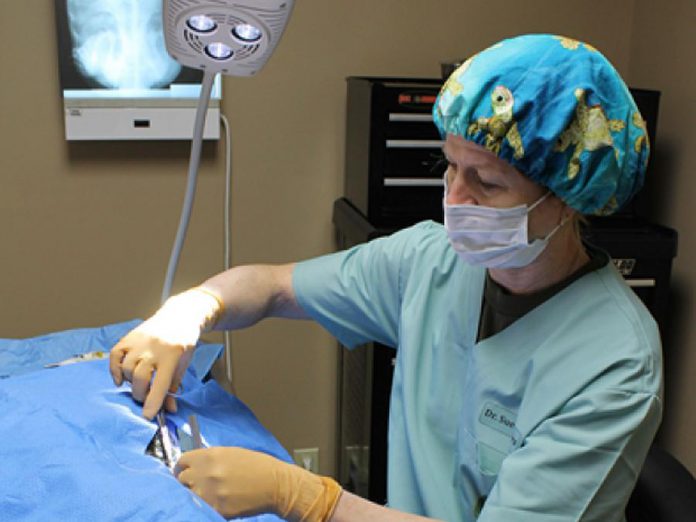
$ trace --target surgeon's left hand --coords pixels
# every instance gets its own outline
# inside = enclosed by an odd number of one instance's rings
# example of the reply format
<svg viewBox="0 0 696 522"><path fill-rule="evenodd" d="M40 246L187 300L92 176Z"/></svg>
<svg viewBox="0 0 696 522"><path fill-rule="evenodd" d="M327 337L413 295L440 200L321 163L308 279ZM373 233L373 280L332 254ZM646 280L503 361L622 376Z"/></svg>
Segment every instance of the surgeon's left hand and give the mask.
<svg viewBox="0 0 696 522"><path fill-rule="evenodd" d="M316 475L298 466L286 463L266 454L237 447L213 447L189 451L182 455L175 469L177 478L226 518L255 515L261 513L273 513L289 521L324 522L329 520L338 502L342 489L333 479Z"/></svg>

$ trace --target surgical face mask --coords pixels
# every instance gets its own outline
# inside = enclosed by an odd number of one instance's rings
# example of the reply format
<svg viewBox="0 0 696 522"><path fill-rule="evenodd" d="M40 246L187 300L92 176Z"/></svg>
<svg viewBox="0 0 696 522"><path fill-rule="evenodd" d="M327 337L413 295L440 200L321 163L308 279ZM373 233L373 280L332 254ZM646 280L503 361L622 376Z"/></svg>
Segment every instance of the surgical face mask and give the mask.
<svg viewBox="0 0 696 522"><path fill-rule="evenodd" d="M528 242L528 214L552 193L548 192L529 207L522 205L510 208L497 208L466 204L451 205L446 203L447 181L445 174L445 196L443 200L445 228L451 245L463 261L473 265L480 265L489 268L517 268L526 266L533 262L545 248L551 238L568 219L564 219L545 237Z"/></svg>

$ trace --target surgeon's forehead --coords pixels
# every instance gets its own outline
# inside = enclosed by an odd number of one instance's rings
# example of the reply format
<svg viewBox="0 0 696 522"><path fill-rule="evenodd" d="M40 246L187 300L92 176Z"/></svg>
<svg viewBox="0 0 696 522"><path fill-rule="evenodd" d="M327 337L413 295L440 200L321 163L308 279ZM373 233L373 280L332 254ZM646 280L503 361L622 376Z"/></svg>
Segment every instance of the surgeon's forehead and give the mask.
<svg viewBox="0 0 696 522"><path fill-rule="evenodd" d="M456 135L448 134L442 148L443 152L449 161L465 163L467 166L482 167L498 170L502 172L512 171L517 172L511 165L483 147L475 143Z"/></svg>
<svg viewBox="0 0 696 522"><path fill-rule="evenodd" d="M529 178L507 162L481 146L456 135L448 134L442 149L448 161L459 163L466 169L474 168L480 172L486 172L493 175L498 182L524 194L541 191L543 187Z"/></svg>

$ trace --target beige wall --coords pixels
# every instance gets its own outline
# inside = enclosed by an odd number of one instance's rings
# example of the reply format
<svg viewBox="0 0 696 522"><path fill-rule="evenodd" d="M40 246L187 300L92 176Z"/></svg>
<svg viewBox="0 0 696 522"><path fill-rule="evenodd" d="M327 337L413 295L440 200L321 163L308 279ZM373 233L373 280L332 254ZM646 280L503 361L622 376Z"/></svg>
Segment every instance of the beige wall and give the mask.
<svg viewBox="0 0 696 522"><path fill-rule="evenodd" d="M233 263L292 261L332 251L331 203L342 191L345 85L347 75L438 76L440 60L464 57L501 38L524 32L554 32L590 41L605 52L622 74L639 77L644 66L631 55L643 50L671 56L674 50L667 42L654 42L657 36L637 41L635 32L652 32L647 2L634 6L634 0L570 2L550 0L490 2L470 0L332 0L298 0L288 31L266 69L253 79L225 79L223 108L231 123L234 138ZM0 97L0 337L25 337L68 328L94 326L148 315L156 307L183 197L188 149L186 143L66 143L63 137L52 4L49 0L3 1ZM237 392L287 448L320 446L322 472L334 472L336 343L316 325L273 320L234 335ZM213 143L205 151L194 214L175 289L183 289L218 271L221 265L223 148ZM674 192L682 191L682 206L664 211L671 224L686 226L687 165L685 159L673 176ZM682 433L675 423L669 438L695 468L696 460L686 441L695 434L694 425ZM681 258L675 275L693 288L695 271ZM666 107L678 107L668 88L691 94L674 79L663 84ZM671 394L685 399L670 406L687 412L687 379ZM35 28L29 40L17 20L32 20ZM672 118L675 137L679 128L676 112ZM685 152L685 138L673 142ZM694 331L682 338L694 345ZM686 24L682 21L681 38L686 42ZM668 27L672 19L667 14L662 21Z"/></svg>

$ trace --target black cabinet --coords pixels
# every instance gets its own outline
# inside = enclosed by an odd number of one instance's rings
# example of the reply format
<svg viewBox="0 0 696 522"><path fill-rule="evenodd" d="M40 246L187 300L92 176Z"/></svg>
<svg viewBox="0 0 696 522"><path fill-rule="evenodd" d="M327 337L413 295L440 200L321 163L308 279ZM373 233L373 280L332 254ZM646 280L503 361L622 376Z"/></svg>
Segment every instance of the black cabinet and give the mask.
<svg viewBox="0 0 696 522"><path fill-rule="evenodd" d="M371 222L379 226L398 228L422 219L437 219L441 215L443 171L434 168L441 155L442 142L432 119L431 110L441 85L439 80L408 80L352 77L348 79L344 196Z"/></svg>

